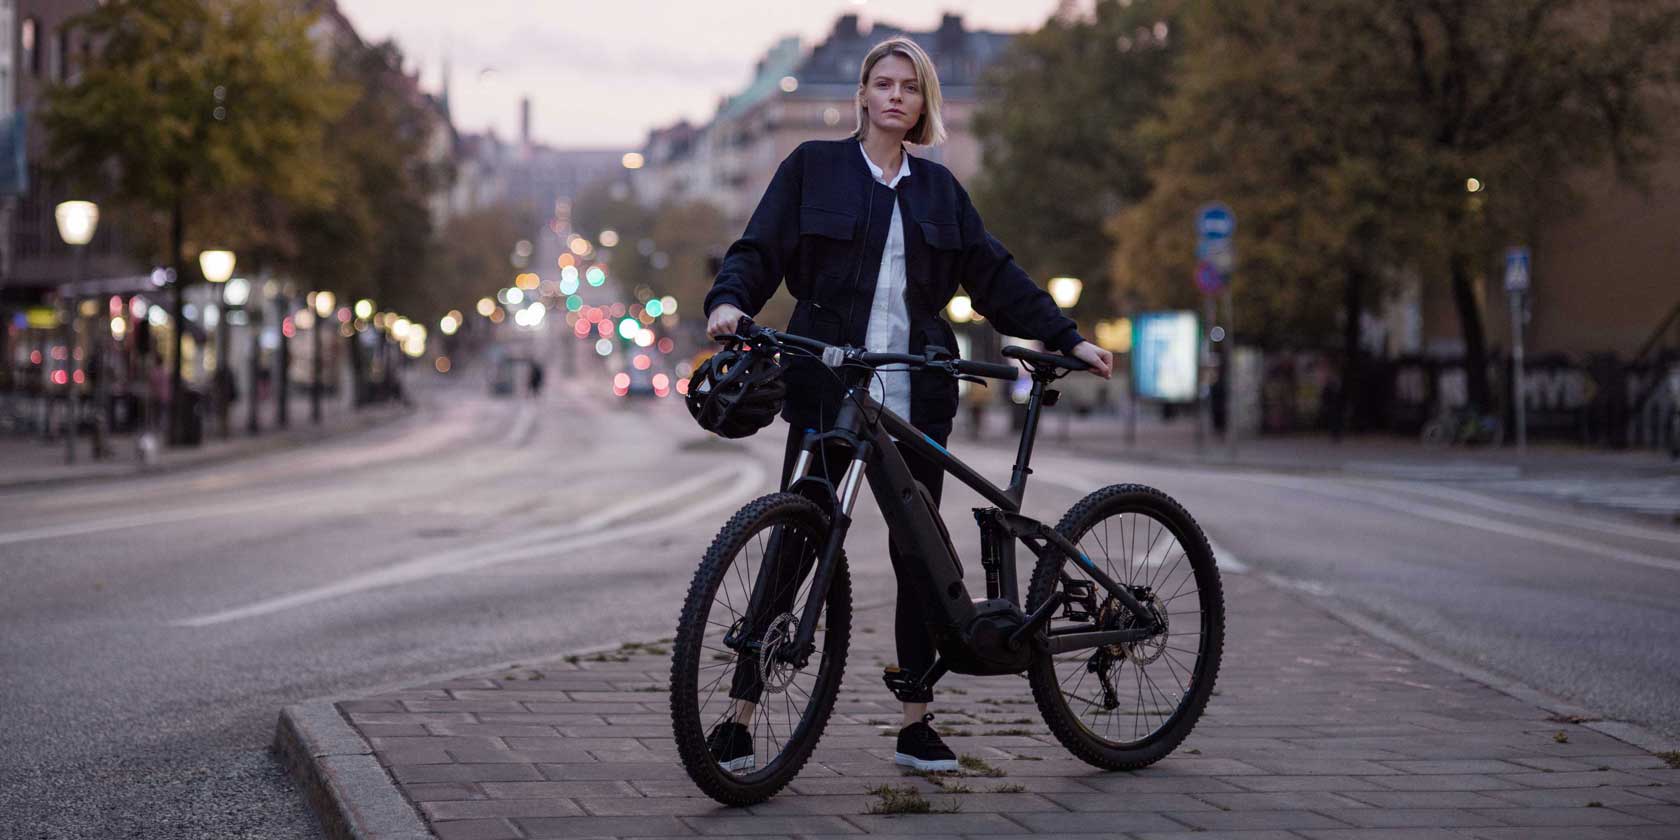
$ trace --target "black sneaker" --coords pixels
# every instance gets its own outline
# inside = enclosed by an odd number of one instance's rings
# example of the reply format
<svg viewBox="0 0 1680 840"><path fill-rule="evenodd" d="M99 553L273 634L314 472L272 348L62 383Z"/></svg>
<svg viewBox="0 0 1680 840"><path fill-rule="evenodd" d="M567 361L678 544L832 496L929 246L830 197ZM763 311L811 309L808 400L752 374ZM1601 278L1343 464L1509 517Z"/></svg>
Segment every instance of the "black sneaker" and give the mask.
<svg viewBox="0 0 1680 840"><path fill-rule="evenodd" d="M752 738L746 726L738 722L726 721L713 728L707 740L709 751L722 769L732 772L754 769L755 764L754 751Z"/></svg>
<svg viewBox="0 0 1680 840"><path fill-rule="evenodd" d="M920 771L933 772L948 772L958 770L958 762L954 753L943 742L929 723L935 718L932 714L926 714L920 722L905 727L899 732L894 760L895 764L908 766Z"/></svg>

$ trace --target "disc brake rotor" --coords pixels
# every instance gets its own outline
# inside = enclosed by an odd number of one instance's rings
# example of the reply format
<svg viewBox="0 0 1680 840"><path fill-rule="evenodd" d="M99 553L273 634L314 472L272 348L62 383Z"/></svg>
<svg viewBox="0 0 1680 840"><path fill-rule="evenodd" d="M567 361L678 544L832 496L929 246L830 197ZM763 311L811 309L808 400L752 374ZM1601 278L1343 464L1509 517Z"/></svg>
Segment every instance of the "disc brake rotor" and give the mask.
<svg viewBox="0 0 1680 840"><path fill-rule="evenodd" d="M798 631L799 618L789 611L776 617L770 624L761 641L760 653L757 658L760 679L765 691L772 693L783 693L800 670L794 663L786 661L778 653L785 647L790 646Z"/></svg>

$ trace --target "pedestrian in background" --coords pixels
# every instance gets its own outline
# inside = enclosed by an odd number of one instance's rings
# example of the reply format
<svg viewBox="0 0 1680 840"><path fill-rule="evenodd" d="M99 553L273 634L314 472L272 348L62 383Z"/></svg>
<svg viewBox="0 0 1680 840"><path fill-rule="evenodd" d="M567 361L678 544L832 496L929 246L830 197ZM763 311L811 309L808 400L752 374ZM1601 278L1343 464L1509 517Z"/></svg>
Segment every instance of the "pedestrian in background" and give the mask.
<svg viewBox="0 0 1680 840"><path fill-rule="evenodd" d="M528 392L530 396L534 398L539 396L542 388L544 376L544 369L542 365L536 361L532 361L528 373Z"/></svg>
<svg viewBox="0 0 1680 840"><path fill-rule="evenodd" d="M987 231L964 189L945 166L910 154L904 145L934 146L944 139L939 82L931 59L913 40L898 36L878 44L863 58L856 97L856 129L848 139L804 142L781 163L740 239L729 248L705 304L711 337L734 333L741 318L758 313L784 280L797 303L786 332L830 343L865 347L871 351L921 354L936 346L955 352L955 334L939 314L962 284L969 292L975 308L1005 334L1043 341L1051 349L1077 357L1106 379L1112 355L1081 338L1075 325ZM883 368L870 384L870 395L944 446L958 407L956 381L938 372ZM784 490L806 431L831 426L843 396L832 377L813 360L786 358L787 396L783 417L790 422L783 473ZM888 546L899 587L895 627L899 664L918 677L931 666L936 651L925 621L927 588L892 544ZM956 759L929 724L928 697L905 701L895 761L922 770L956 770ZM737 712L712 732L712 753L727 767L741 755L752 755L748 725L760 694L750 662L741 661L731 691ZM901 447L913 475L939 500L944 471ZM812 474L833 475L827 451L814 460Z"/></svg>

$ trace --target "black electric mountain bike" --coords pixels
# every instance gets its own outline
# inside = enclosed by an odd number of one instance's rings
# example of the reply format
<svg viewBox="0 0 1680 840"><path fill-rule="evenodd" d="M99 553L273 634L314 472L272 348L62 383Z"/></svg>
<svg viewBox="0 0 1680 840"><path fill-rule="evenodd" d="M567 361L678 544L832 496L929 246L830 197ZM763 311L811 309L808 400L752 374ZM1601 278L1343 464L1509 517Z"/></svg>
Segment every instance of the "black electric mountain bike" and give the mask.
<svg viewBox="0 0 1680 840"><path fill-rule="evenodd" d="M1021 368L955 359L937 347L922 355L865 352L749 325L728 340L762 353L819 357L848 390L832 429L807 434L785 490L753 500L728 520L705 554L688 591L677 630L670 685L675 739L687 773L704 792L724 805L764 802L792 780L813 752L837 699L851 631L851 586L843 547L865 476L902 554L925 569L927 618L938 656L925 674L889 668L883 679L896 697L907 702L924 701L943 674L1026 675L1039 709L1051 731L1072 754L1100 768L1142 768L1171 753L1193 729L1212 692L1221 653L1224 620L1221 585L1213 554L1201 529L1180 505L1161 491L1137 484L1110 485L1083 497L1053 528L1020 514L1040 412L1057 398L1049 383L1087 365L1071 357L1006 346L1004 355L1023 363L1033 382L1010 484L1002 490L869 395L868 382L882 364L937 370L960 378L1014 380ZM913 478L895 439L974 489L992 506L973 510L980 532L987 598L971 599L947 529L925 486ZM728 720L746 724L753 738L753 756L719 764L707 747L708 732ZM812 459L837 448L851 458L836 482L811 473ZM1018 540L1037 557L1023 608L1013 551Z"/></svg>

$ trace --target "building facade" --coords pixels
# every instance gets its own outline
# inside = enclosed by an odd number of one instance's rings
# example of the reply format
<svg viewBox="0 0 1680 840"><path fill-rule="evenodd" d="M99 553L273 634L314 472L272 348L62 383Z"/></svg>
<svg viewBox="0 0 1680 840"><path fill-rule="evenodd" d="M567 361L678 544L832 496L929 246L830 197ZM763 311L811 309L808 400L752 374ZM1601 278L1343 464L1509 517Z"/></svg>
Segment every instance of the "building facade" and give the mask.
<svg viewBox="0 0 1680 840"><path fill-rule="evenodd" d="M980 146L972 131L972 115L978 103L981 74L1008 47L1012 34L966 29L961 16L947 13L933 31L914 31L882 22L865 29L855 13L840 16L826 38L805 51L796 37L779 40L758 63L749 82L739 93L725 98L712 119L700 128L681 123L652 131L642 150L645 165L631 176L639 200L651 204L690 196L717 204L735 229L743 228L778 165L799 143L812 139L847 137L855 128L855 99L861 60L872 46L892 36L909 36L928 51L939 73L947 138L940 146L913 149L913 154L945 164L962 181L977 174L980 164Z"/></svg>

